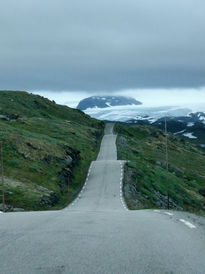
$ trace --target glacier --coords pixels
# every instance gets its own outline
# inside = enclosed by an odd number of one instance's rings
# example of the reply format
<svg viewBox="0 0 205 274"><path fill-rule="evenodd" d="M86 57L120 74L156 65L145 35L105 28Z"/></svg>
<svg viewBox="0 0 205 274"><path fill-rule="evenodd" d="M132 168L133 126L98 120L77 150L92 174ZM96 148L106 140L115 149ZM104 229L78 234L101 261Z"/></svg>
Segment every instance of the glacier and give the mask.
<svg viewBox="0 0 205 274"><path fill-rule="evenodd" d="M126 122L130 120L147 120L151 123L153 123L159 119L165 116L175 117L182 116L186 116L193 111L191 109L187 108L180 107L174 106L150 107L139 106L133 105L128 105L126 106L112 106L108 108L89 108L85 110L84 111L84 112L92 117L100 120L115 121Z"/></svg>

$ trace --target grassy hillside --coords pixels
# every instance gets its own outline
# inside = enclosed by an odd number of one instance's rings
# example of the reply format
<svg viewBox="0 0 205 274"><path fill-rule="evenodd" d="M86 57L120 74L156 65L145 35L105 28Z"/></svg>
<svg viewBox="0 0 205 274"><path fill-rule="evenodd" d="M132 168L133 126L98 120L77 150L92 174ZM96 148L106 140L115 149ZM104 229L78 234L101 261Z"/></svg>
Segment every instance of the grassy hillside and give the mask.
<svg viewBox="0 0 205 274"><path fill-rule="evenodd" d="M115 129L118 134L117 145L119 159L129 160L125 168L124 192L126 201L130 209L149 208L166 208L167 202L166 168L165 153L165 135L163 131L154 127L147 125L139 125L133 126L117 124ZM186 210L204 215L205 211L205 152L194 144L169 134L168 136L169 156L169 169L168 178L170 193L170 207L173 209Z"/></svg>
<svg viewBox="0 0 205 274"><path fill-rule="evenodd" d="M71 200L81 187L84 181L90 162L96 157L103 132L104 124L101 122L91 118L80 111L64 106L58 105L54 102L37 95L33 95L25 92L9 91L0 91L0 139L3 143L3 151L5 174L6 203L14 207L32 210L55 208L59 208L65 206Z"/></svg>

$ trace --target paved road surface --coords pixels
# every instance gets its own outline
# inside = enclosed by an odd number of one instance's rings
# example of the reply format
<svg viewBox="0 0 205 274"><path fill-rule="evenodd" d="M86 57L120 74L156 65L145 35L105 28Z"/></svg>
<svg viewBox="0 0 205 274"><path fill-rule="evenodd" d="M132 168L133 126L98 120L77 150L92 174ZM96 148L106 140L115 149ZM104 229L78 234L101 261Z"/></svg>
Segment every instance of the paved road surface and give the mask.
<svg viewBox="0 0 205 274"><path fill-rule="evenodd" d="M115 210L120 211L124 211L123 204L123 199L120 195L121 185L123 177L123 161L117 161L116 140L116 136L112 134L113 124L107 124L107 127L105 129L105 134L103 138L99 154L96 161L92 162L85 185L82 191L79 196L76 200L73 205L68 207L69 210L76 210L85 211L89 210L102 211L106 210L111 211Z"/></svg>
<svg viewBox="0 0 205 274"><path fill-rule="evenodd" d="M37 273L144 273L205 273L205 241L204 218L189 214L163 210L150 210L128 211L123 204L120 183L122 179L122 162L116 160L115 137L112 133L112 124L107 124L100 152L96 162L92 163L86 184L82 192L72 205L61 211L35 212L0 214L0 273L28 274Z"/></svg>

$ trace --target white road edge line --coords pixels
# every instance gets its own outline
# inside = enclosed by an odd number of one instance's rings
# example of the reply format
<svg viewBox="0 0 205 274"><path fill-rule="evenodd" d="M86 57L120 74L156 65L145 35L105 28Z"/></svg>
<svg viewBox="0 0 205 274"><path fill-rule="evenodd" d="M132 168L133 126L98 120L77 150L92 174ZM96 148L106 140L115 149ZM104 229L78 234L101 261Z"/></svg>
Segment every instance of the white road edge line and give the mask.
<svg viewBox="0 0 205 274"><path fill-rule="evenodd" d="M192 229L195 228L196 228L196 226L189 222L183 219L179 219L180 222L182 222L187 226Z"/></svg>
<svg viewBox="0 0 205 274"><path fill-rule="evenodd" d="M164 214L171 216L175 215L174 214L169 212L164 212Z"/></svg>
<svg viewBox="0 0 205 274"><path fill-rule="evenodd" d="M89 169L88 172L85 182L80 192L73 202L69 205L72 206L74 206L77 201L83 196L80 195L84 193L83 192L87 183L89 179L88 177L89 177L93 164L93 161L92 161Z"/></svg>
<svg viewBox="0 0 205 274"><path fill-rule="evenodd" d="M124 186L122 185L124 172L124 164L120 163L121 169L120 185L120 200L122 204L124 209L127 211L129 211L126 205L124 200L122 188Z"/></svg>

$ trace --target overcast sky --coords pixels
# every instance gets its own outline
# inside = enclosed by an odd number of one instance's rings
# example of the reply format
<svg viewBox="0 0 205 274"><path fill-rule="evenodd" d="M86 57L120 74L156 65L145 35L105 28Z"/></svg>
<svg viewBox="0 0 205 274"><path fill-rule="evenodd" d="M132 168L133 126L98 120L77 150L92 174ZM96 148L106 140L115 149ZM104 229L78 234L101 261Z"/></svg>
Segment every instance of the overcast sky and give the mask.
<svg viewBox="0 0 205 274"><path fill-rule="evenodd" d="M205 111L205 87L203 88L179 88L181 89L175 88L169 89L165 88L145 89L137 88L139 89L130 89L113 92L112 91L112 95L122 95L120 96L126 95L135 98L143 103L142 107L150 107L169 106L173 106L189 108L194 112L201 111ZM33 91L32 93L38 94L47 98L51 100L55 100L56 103L66 105L74 108L78 105L79 101L94 94L92 92L74 91L63 91L59 92L38 90L39 91ZM100 95L110 95L110 93L100 93Z"/></svg>
<svg viewBox="0 0 205 274"><path fill-rule="evenodd" d="M57 91L78 91L96 94L103 91L108 92L114 92L122 90L141 88L169 88L192 87L197 88L205 85L205 0L199 0L85 0L0 0L0 89L42 90Z"/></svg>

